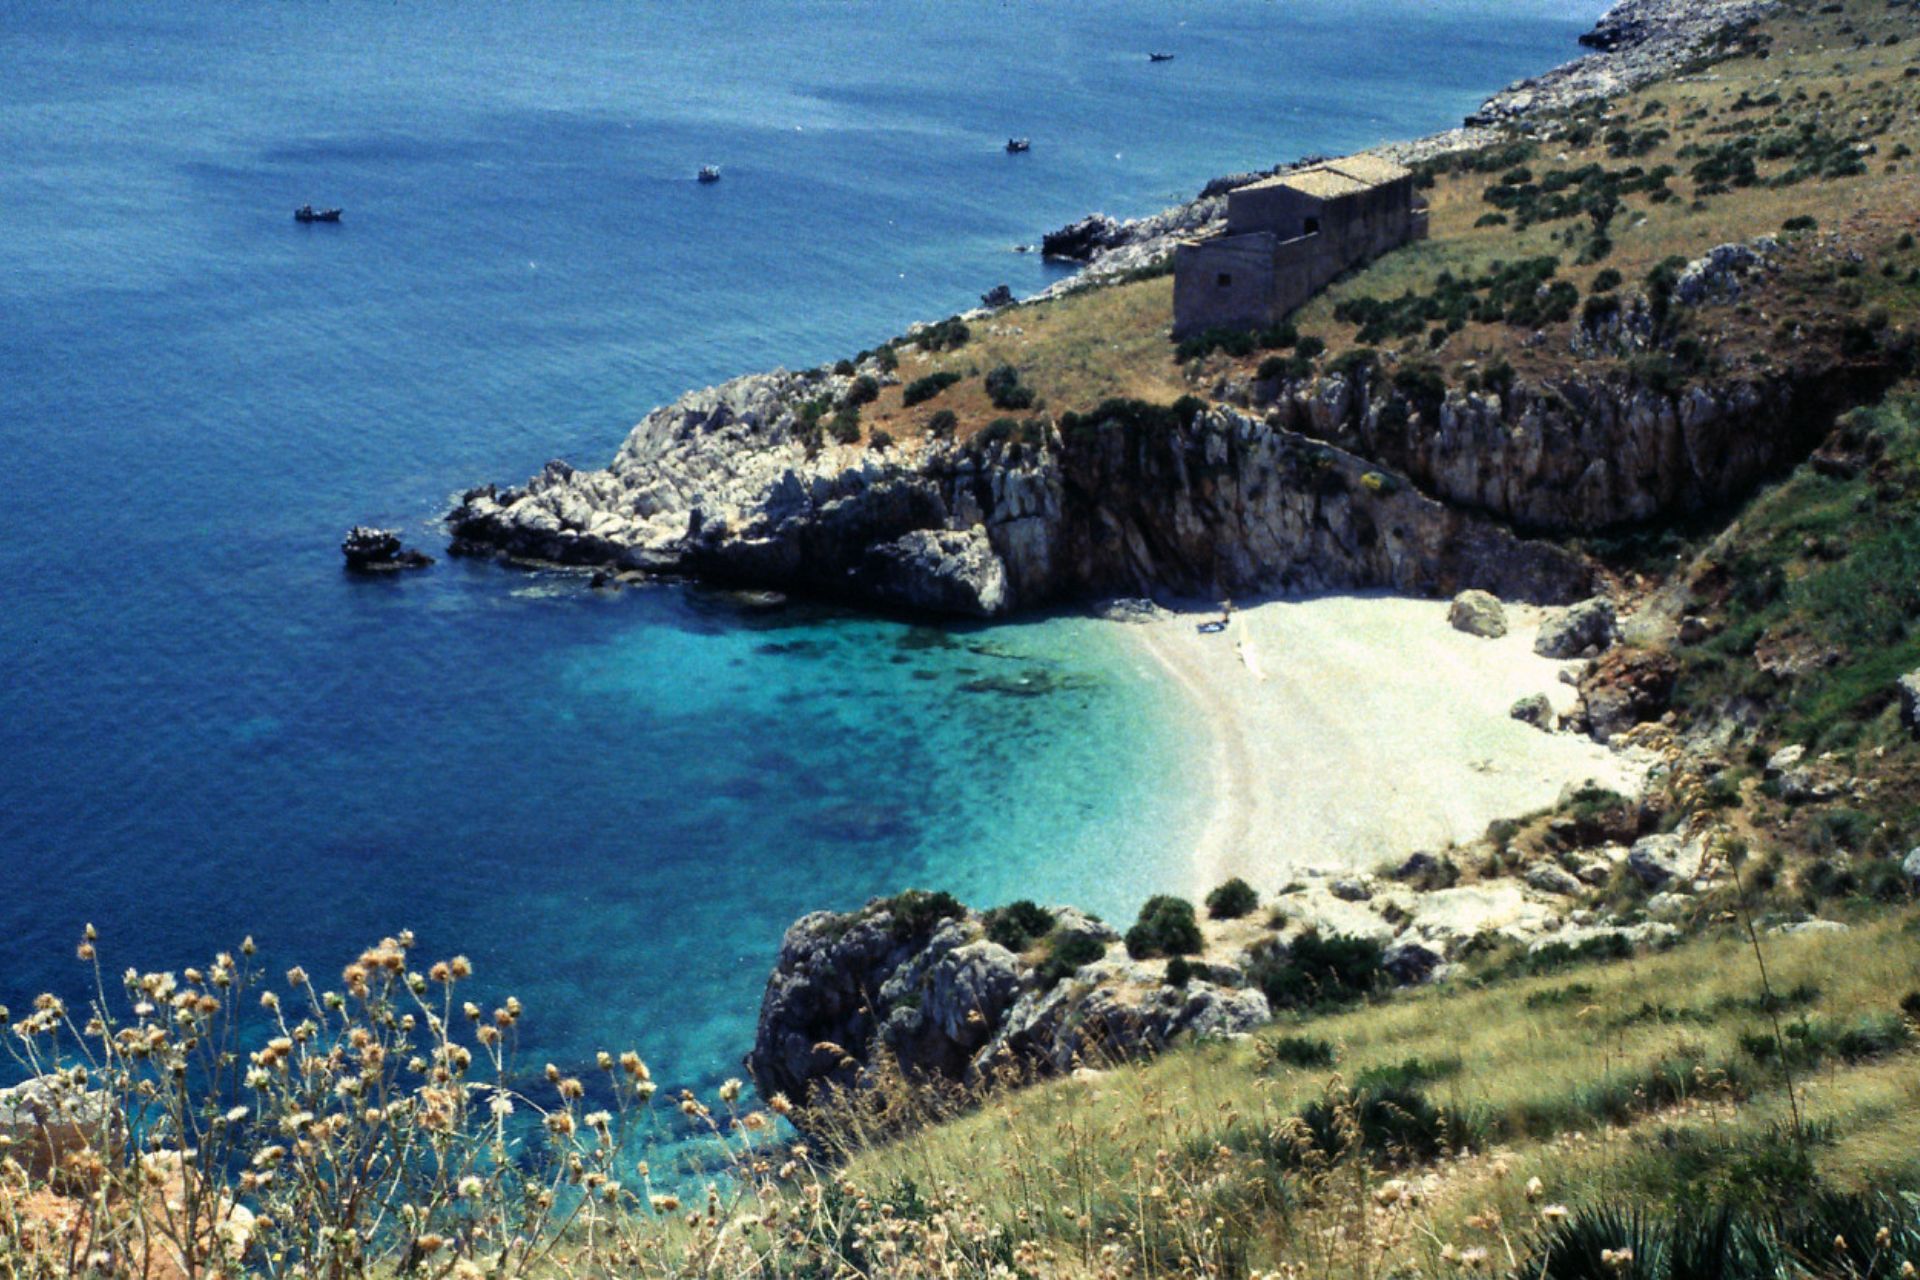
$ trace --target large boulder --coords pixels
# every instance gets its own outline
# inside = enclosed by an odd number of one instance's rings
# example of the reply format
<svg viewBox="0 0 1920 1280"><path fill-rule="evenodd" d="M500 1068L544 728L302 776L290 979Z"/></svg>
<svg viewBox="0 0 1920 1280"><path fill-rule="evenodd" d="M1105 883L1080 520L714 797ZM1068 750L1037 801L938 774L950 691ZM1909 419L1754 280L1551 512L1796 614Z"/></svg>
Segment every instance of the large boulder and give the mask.
<svg viewBox="0 0 1920 1280"><path fill-rule="evenodd" d="M1896 686L1899 699L1901 723L1911 735L1920 736L1920 669L1899 677Z"/></svg>
<svg viewBox="0 0 1920 1280"><path fill-rule="evenodd" d="M1543 694L1533 694L1515 701L1509 712L1511 718L1545 731L1553 729L1554 713L1550 700Z"/></svg>
<svg viewBox="0 0 1920 1280"><path fill-rule="evenodd" d="M1671 655L1655 650L1613 649L1593 664L1577 684L1581 697L1581 716L1588 734L1603 743L1635 725L1661 717L1669 707L1679 668Z"/></svg>
<svg viewBox="0 0 1920 1280"><path fill-rule="evenodd" d="M1499 599L1490 593L1482 590L1472 589L1457 594L1449 606L1448 621L1453 628L1467 634L1485 638L1498 638L1507 634L1508 624L1504 608Z"/></svg>
<svg viewBox="0 0 1920 1280"><path fill-rule="evenodd" d="M1540 891L1560 896L1572 896L1580 894L1583 889L1582 881L1554 862L1542 860L1531 864L1522 875L1528 885Z"/></svg>
<svg viewBox="0 0 1920 1280"><path fill-rule="evenodd" d="M1628 870L1648 888L1658 891L1674 883L1687 884L1699 876L1704 860L1704 847L1699 841L1687 839L1676 833L1650 835L1637 840L1629 851L1626 863Z"/></svg>
<svg viewBox="0 0 1920 1280"><path fill-rule="evenodd" d="M1594 597L1549 614L1542 623L1535 639L1534 650L1539 655L1555 659L1569 659L1595 655L1611 646L1617 635L1616 613L1611 602L1601 597Z"/></svg>

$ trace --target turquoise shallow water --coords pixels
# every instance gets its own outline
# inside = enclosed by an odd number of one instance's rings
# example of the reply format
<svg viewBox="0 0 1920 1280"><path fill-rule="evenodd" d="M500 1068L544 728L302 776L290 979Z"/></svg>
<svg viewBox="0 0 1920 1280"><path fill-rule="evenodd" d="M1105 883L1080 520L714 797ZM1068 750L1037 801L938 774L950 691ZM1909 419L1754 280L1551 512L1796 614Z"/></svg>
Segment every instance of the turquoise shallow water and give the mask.
<svg viewBox="0 0 1920 1280"><path fill-rule="evenodd" d="M486 990L529 1003L529 1051L561 1062L636 1043L676 1083L733 1071L781 931L795 915L922 883L985 902L1023 895L1081 902L1117 915L1178 878L1198 787L1168 690L1118 635L1070 618L953 636L825 612L754 620L679 588L598 599L578 583L459 563L391 583L345 579L333 546L350 522L394 523L437 550L436 516L460 486L525 477L552 454L598 464L651 404L741 370L830 359L968 303L992 283L1035 290L1052 269L1006 249L1090 208L1146 213L1221 171L1443 127L1496 85L1568 55L1596 4L1457 0L1020 4L713 3L213 6L161 0L148 4L0 5L0 441L9 506L0 585L0 1002L79 985L71 945L92 919L113 963L181 966L253 932L271 960L329 971L367 940L410 926L429 950L472 953ZM296 227L288 212L305 200L347 206L340 227ZM713 188L690 181L707 161L727 171ZM1035 138L1030 156L1000 152L1013 133Z"/></svg>

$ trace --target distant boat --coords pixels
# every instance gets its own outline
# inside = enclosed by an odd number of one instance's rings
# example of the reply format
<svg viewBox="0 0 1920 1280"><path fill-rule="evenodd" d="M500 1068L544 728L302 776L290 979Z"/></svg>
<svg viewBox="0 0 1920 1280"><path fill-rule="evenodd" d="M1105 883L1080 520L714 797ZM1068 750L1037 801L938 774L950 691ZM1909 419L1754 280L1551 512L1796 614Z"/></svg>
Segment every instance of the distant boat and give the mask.
<svg viewBox="0 0 1920 1280"><path fill-rule="evenodd" d="M1165 62L1173 60L1175 55L1171 53L1159 52L1150 52L1148 55L1150 62Z"/></svg>
<svg viewBox="0 0 1920 1280"><path fill-rule="evenodd" d="M1026 153L1030 150L1031 144L1029 138L1021 137L1019 138L1009 138L1005 145L1006 152L1010 154Z"/></svg>
<svg viewBox="0 0 1920 1280"><path fill-rule="evenodd" d="M700 168L697 175L697 181L703 184L711 184L719 181L721 176L720 170L717 166L707 165Z"/></svg>
<svg viewBox="0 0 1920 1280"><path fill-rule="evenodd" d="M322 222L337 223L341 221L342 211L339 207L318 209L307 203L294 211L294 218L297 222L306 223Z"/></svg>

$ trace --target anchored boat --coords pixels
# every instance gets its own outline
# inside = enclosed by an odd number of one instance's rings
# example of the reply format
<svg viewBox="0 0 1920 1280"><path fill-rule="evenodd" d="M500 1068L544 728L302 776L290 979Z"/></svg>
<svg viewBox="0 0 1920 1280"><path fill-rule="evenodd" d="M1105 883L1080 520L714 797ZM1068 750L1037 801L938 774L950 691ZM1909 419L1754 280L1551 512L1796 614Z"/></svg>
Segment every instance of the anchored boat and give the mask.
<svg viewBox="0 0 1920 1280"><path fill-rule="evenodd" d="M338 207L317 209L310 204L299 207L294 212L294 218L297 222L306 223L324 222L329 223L341 222L342 210Z"/></svg>
<svg viewBox="0 0 1920 1280"><path fill-rule="evenodd" d="M717 166L707 165L701 167L697 175L697 181L703 184L711 184L719 181L721 176L720 170Z"/></svg>
<svg viewBox="0 0 1920 1280"><path fill-rule="evenodd" d="M1009 138L1005 145L1006 152L1010 154L1024 153L1030 150L1030 140L1024 137L1019 138Z"/></svg>

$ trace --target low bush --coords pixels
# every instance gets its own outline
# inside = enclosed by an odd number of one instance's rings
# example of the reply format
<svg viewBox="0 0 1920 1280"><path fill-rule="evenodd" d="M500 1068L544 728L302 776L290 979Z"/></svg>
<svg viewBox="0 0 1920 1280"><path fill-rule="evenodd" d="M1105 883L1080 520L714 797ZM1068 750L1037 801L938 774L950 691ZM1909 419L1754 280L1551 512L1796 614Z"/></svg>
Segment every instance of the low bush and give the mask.
<svg viewBox="0 0 1920 1280"><path fill-rule="evenodd" d="M1022 952L1037 939L1047 934L1053 927L1055 918L1052 912L1027 899L1022 899L988 911L984 916L985 932L988 939L1012 951Z"/></svg>
<svg viewBox="0 0 1920 1280"><path fill-rule="evenodd" d="M1382 945L1374 939L1307 933L1296 939L1288 949L1275 948L1260 954L1249 968L1249 980L1260 988L1274 1008L1317 1008L1332 1007L1358 1000L1378 989L1383 984Z"/></svg>
<svg viewBox="0 0 1920 1280"><path fill-rule="evenodd" d="M957 416L952 410L942 409L934 413L928 418L926 426L929 434L937 439L949 439L956 433L958 422Z"/></svg>
<svg viewBox="0 0 1920 1280"><path fill-rule="evenodd" d="M1397 1063L1386 1064L1365 1068L1354 1079L1354 1087L1361 1092L1372 1090L1409 1090L1457 1075L1462 1068L1461 1060L1454 1057L1440 1058L1429 1060L1410 1056Z"/></svg>
<svg viewBox="0 0 1920 1280"><path fill-rule="evenodd" d="M1243 879L1235 877L1218 886L1207 895L1205 904L1209 917L1216 919L1236 919L1248 915L1258 906L1259 894Z"/></svg>
<svg viewBox="0 0 1920 1280"><path fill-rule="evenodd" d="M1143 906L1135 924L1125 934L1125 943L1129 956L1135 959L1196 954L1202 950L1203 943L1192 904L1186 900L1172 895L1155 895Z"/></svg>
<svg viewBox="0 0 1920 1280"><path fill-rule="evenodd" d="M947 919L964 917L966 909L950 894L943 891L930 892L916 889L909 889L891 898L881 900L874 904L873 911L884 911L891 916L891 931L894 937L902 939L921 938L930 935L938 924Z"/></svg>
<svg viewBox="0 0 1920 1280"><path fill-rule="evenodd" d="M1035 398L1032 389L1021 383L1019 371L1011 364L1002 364L990 370L985 376L984 382L989 401L998 409L1022 409L1032 407Z"/></svg>
<svg viewBox="0 0 1920 1280"><path fill-rule="evenodd" d="M1102 959L1106 951L1106 945L1085 933L1063 934L1057 931L1046 938L1046 955L1036 971L1036 979L1041 990L1049 990L1081 967Z"/></svg>
<svg viewBox="0 0 1920 1280"><path fill-rule="evenodd" d="M877 399L880 389L878 381L870 375L861 375L853 380L843 395L841 402L843 406L858 406L870 403Z"/></svg>
<svg viewBox="0 0 1920 1280"><path fill-rule="evenodd" d="M1291 1035L1257 1039L1253 1049L1261 1071L1269 1073L1280 1067L1313 1068L1332 1067L1336 1059L1335 1050L1328 1041L1316 1037Z"/></svg>
<svg viewBox="0 0 1920 1280"><path fill-rule="evenodd" d="M903 390L903 404L907 406L917 405L933 398L961 380L961 375L951 371L939 371L925 376L908 383Z"/></svg>
<svg viewBox="0 0 1920 1280"><path fill-rule="evenodd" d="M957 349L969 341L972 334L967 324L957 317L951 317L927 326L917 334L914 341L923 350L929 352L941 352Z"/></svg>

